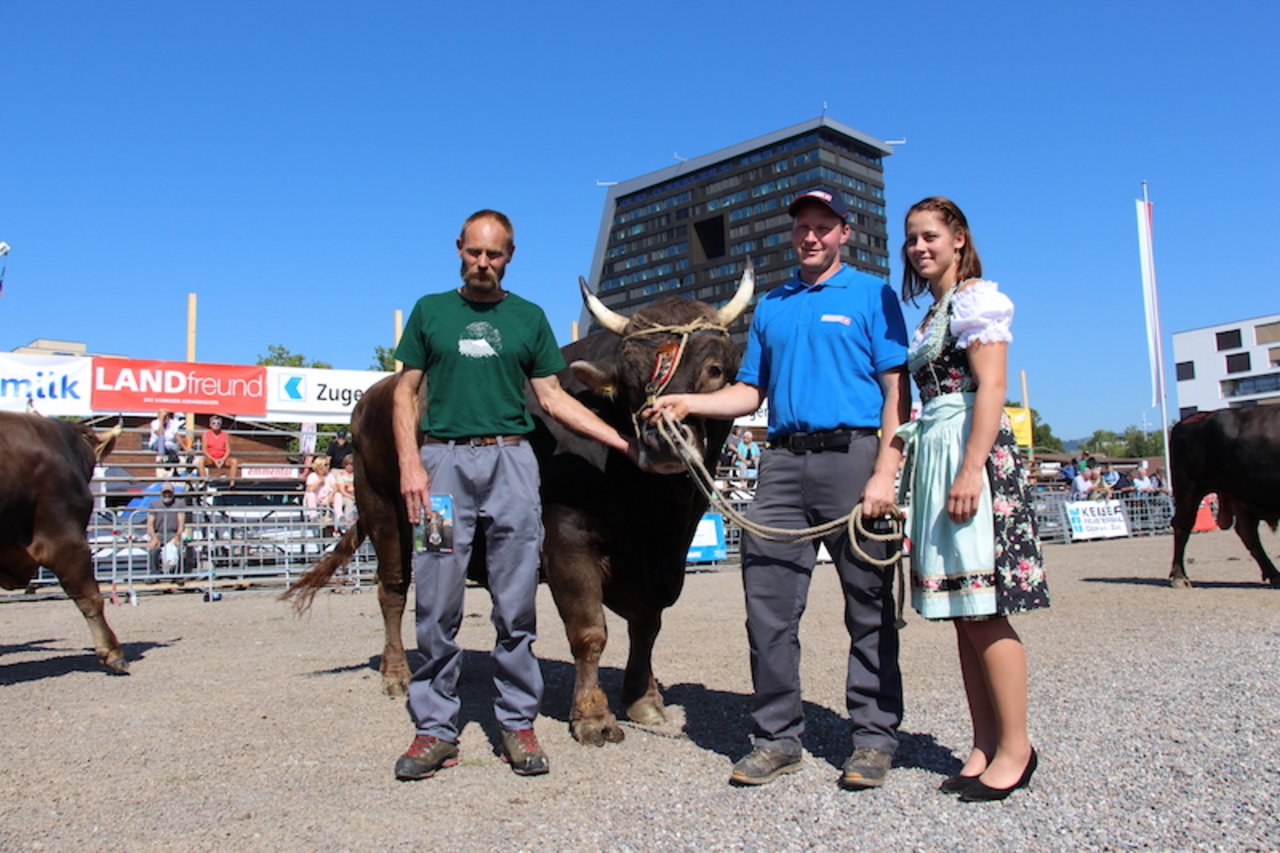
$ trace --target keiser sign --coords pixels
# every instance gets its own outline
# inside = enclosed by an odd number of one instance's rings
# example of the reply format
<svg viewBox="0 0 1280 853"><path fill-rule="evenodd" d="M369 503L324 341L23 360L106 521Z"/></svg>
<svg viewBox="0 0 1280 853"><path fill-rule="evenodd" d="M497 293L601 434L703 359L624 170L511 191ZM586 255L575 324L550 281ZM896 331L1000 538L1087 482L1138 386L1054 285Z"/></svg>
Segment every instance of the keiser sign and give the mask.
<svg viewBox="0 0 1280 853"><path fill-rule="evenodd" d="M161 408L204 413L222 412L251 416L266 415L266 368L259 366L244 366L200 363L94 358L93 363L92 407L101 411L147 411Z"/></svg>

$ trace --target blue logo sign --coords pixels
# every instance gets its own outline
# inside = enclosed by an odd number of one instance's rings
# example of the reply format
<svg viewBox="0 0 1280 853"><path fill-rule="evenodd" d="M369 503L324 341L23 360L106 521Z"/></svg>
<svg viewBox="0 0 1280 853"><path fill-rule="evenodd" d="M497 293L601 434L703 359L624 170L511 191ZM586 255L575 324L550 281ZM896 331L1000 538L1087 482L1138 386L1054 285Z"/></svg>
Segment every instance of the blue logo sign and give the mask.
<svg viewBox="0 0 1280 853"><path fill-rule="evenodd" d="M302 401L301 400L305 399L306 389L305 377L298 375L292 376L283 376L281 379L281 385L282 395L285 399Z"/></svg>

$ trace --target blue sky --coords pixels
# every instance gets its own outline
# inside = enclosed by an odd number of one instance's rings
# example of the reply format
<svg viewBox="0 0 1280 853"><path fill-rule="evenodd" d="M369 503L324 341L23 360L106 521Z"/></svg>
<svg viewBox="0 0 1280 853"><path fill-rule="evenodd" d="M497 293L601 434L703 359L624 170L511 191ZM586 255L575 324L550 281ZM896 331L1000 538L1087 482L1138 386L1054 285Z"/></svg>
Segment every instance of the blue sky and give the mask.
<svg viewBox="0 0 1280 853"><path fill-rule="evenodd" d="M199 294L197 359L250 364L273 343L344 368L369 368L375 345L390 345L394 310L457 283L453 241L462 218L478 207L500 207L516 222L518 250L505 283L543 306L563 344L580 309L576 276L588 273L606 191L595 182L627 179L821 114L883 139L907 139L885 163L891 244L899 242L905 208L926 194L950 195L967 211L986 268L1018 305L1009 396L1019 397L1018 371L1027 371L1031 403L1063 439L1160 419L1150 397L1133 199L1150 182L1172 417L1176 412L1172 332L1280 311L1276 274L1268 271L1280 228L1275 110L1280 100L1280 5L1256 2L912 3L589 3L79 2L0 1L0 238L13 246L0 305L0 351L43 337L83 341L94 351L157 359L185 359L187 292Z"/></svg>

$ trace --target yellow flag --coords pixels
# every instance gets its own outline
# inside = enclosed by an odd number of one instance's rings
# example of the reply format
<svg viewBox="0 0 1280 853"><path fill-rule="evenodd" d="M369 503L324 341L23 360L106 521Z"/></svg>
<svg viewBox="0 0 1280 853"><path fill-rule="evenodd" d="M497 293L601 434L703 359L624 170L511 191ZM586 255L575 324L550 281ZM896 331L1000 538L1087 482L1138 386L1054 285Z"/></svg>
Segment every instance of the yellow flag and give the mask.
<svg viewBox="0 0 1280 853"><path fill-rule="evenodd" d="M1033 443L1033 436L1031 412L1028 408L1018 407L1005 407L1005 411L1010 421L1015 440L1020 447L1031 448Z"/></svg>

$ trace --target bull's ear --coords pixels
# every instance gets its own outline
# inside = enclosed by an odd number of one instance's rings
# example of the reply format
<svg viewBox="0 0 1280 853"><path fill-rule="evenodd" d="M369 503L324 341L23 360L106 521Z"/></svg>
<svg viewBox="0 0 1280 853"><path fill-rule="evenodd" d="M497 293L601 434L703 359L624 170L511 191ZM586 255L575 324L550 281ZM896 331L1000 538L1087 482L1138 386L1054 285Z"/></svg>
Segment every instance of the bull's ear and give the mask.
<svg viewBox="0 0 1280 853"><path fill-rule="evenodd" d="M611 370L606 370L591 362L578 360L569 365L573 375L593 393L606 399L613 400L616 396L617 391L616 374Z"/></svg>

